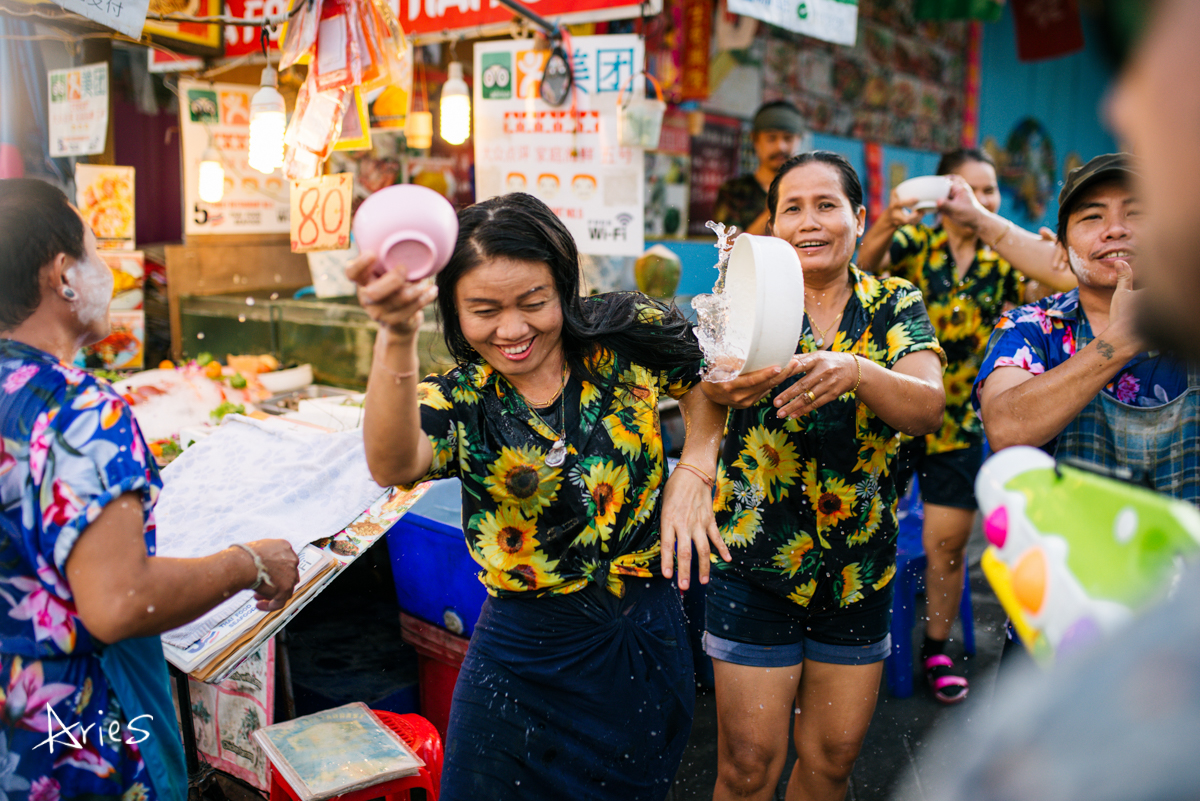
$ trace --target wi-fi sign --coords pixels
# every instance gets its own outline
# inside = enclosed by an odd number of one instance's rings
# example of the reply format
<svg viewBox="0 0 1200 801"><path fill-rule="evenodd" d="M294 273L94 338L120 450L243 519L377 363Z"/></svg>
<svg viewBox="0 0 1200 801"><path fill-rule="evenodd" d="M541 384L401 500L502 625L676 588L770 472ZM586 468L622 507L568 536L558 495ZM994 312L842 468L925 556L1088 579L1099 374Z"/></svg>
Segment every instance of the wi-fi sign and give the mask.
<svg viewBox="0 0 1200 801"><path fill-rule="evenodd" d="M624 213L616 215L616 220L623 226L628 226L632 222L633 218L632 214Z"/></svg>

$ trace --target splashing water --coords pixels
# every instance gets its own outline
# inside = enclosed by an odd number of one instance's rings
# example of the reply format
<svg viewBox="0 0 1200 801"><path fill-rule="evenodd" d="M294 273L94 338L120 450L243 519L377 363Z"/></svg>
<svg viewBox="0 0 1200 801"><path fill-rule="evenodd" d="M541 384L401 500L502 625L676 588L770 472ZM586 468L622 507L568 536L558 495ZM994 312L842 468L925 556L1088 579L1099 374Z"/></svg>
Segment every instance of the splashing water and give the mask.
<svg viewBox="0 0 1200 801"><path fill-rule="evenodd" d="M741 349L726 342L725 337L730 312L729 303L724 290L732 239L738 234L736 226L727 227L722 223L707 221L705 226L713 231L717 238L716 246L719 255L717 264L718 276L711 295L697 295L692 300L692 306L697 314L696 336L705 358L705 366L702 371L702 378L714 382L729 381L737 377L745 363L746 355Z"/></svg>

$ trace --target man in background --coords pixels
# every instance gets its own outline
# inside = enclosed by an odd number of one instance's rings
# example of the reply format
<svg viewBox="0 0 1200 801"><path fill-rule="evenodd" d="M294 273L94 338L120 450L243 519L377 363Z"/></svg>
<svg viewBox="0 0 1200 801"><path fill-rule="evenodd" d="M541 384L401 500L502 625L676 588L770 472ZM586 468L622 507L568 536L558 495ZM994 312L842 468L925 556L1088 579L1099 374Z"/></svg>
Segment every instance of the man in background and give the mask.
<svg viewBox="0 0 1200 801"><path fill-rule="evenodd" d="M761 106L754 116L751 139L758 161L757 170L726 181L719 189L713 215L714 221L737 226L738 231L758 235L765 235L769 216L767 209L767 191L779 167L789 158L798 152L804 133L803 119L798 109L788 101L772 101Z"/></svg>

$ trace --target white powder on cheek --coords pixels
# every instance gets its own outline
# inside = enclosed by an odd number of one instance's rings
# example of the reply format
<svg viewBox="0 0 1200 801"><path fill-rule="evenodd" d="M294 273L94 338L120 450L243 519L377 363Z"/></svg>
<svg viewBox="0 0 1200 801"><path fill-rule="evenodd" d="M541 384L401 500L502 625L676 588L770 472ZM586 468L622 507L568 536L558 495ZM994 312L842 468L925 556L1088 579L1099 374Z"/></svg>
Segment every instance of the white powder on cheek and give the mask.
<svg viewBox="0 0 1200 801"><path fill-rule="evenodd" d="M1068 247L1068 257L1071 268L1081 283L1090 286L1099 284L1099 277L1096 271L1092 269L1084 259L1077 254L1072 247Z"/></svg>
<svg viewBox="0 0 1200 801"><path fill-rule="evenodd" d="M81 262L77 262L66 270L66 274L71 287L79 295L71 305L76 316L82 325L89 327L106 320L114 286L114 279L110 269L103 261L93 262L90 258Z"/></svg>

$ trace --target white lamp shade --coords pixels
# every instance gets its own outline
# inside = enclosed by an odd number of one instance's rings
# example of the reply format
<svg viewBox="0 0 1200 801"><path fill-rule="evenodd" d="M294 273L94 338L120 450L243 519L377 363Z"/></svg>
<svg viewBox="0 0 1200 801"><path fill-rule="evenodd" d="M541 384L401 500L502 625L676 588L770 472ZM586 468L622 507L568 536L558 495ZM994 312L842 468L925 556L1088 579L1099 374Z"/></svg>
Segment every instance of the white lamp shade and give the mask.
<svg viewBox="0 0 1200 801"><path fill-rule="evenodd" d="M224 169L219 156L214 149L208 147L202 156L198 173L198 193L202 201L209 203L217 203L223 199L225 178Z"/></svg>
<svg viewBox="0 0 1200 801"><path fill-rule="evenodd" d="M428 149L432 146L433 132L432 113L428 111L413 111L408 114L405 125L405 137L409 148L420 150Z"/></svg>
<svg viewBox="0 0 1200 801"><path fill-rule="evenodd" d="M460 145L469 138L471 130L471 114L469 90L462 77L463 73L461 62L452 62L449 66L448 78L442 88L439 107L440 111L440 134L445 141L453 145Z"/></svg>
<svg viewBox="0 0 1200 801"><path fill-rule="evenodd" d="M251 100L248 162L251 167L263 173L268 174L283 166L284 156L284 135L286 127L286 108L284 99L275 87L277 80L275 70L269 66L263 70L262 84Z"/></svg>

